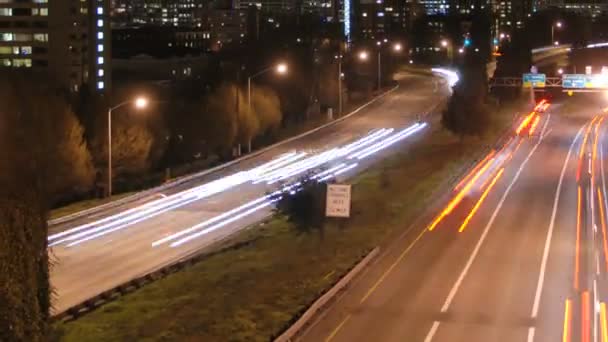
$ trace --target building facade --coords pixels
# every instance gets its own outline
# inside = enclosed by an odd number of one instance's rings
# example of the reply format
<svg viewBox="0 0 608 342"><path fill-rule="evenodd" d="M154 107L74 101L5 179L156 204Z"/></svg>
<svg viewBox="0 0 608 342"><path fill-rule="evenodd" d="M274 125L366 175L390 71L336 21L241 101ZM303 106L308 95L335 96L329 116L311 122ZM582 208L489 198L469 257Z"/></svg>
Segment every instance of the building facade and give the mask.
<svg viewBox="0 0 608 342"><path fill-rule="evenodd" d="M536 11L548 8L558 8L563 10L580 14L587 17L594 18L598 17L608 11L608 0L583 0L581 1L577 0L537 0L534 6Z"/></svg>
<svg viewBox="0 0 608 342"><path fill-rule="evenodd" d="M90 0L86 1L76 0L51 1L45 0L2 0L0 4L0 68L25 68L48 73L60 85L75 92L87 84L93 91L103 94L111 87L111 78L106 66L111 62L110 24L107 20L110 6L109 0Z"/></svg>
<svg viewBox="0 0 608 342"><path fill-rule="evenodd" d="M407 9L406 2L401 0L360 0L356 5L354 25L357 33L357 37L366 40L392 38L396 36L401 36L407 28Z"/></svg>

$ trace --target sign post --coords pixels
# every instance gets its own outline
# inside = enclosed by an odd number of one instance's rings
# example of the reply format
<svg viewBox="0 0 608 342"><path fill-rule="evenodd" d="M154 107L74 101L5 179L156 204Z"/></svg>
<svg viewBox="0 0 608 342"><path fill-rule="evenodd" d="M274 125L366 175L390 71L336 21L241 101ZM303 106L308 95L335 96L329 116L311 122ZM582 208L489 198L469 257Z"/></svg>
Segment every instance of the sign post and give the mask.
<svg viewBox="0 0 608 342"><path fill-rule="evenodd" d="M326 205L326 217L335 217L346 218L350 217L351 197L351 185L327 184Z"/></svg>

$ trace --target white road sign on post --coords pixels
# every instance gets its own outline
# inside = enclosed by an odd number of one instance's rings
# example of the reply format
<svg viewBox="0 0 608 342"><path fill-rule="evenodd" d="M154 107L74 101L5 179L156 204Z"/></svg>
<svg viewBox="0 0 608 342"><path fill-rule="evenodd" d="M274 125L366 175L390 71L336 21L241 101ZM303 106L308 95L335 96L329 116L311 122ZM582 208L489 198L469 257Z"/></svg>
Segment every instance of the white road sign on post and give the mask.
<svg viewBox="0 0 608 342"><path fill-rule="evenodd" d="M339 217L346 218L350 217L351 197L351 185L327 184L326 207L326 217Z"/></svg>

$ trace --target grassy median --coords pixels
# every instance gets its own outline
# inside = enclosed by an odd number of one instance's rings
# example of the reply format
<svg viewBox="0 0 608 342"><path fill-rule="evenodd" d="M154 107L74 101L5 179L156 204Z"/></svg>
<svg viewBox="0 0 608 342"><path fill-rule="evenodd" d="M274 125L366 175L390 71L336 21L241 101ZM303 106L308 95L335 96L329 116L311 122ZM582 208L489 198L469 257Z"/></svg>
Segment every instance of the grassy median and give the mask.
<svg viewBox="0 0 608 342"><path fill-rule="evenodd" d="M466 166L470 165L487 144L493 144L514 114L508 112L497 119L493 130L483 139L468 139L463 143L446 132L436 123L423 135L403 144L401 150L372 169L353 179L353 191L352 218L343 224L329 223L323 235L317 233L301 234L280 217L258 228L242 232L231 241L240 247L217 252L188 269L169 276L105 306L71 323L54 325L54 340L66 341L266 341L279 334L320 295L330 287L370 250L406 228L426 207L440 188L450 179L454 180Z"/></svg>

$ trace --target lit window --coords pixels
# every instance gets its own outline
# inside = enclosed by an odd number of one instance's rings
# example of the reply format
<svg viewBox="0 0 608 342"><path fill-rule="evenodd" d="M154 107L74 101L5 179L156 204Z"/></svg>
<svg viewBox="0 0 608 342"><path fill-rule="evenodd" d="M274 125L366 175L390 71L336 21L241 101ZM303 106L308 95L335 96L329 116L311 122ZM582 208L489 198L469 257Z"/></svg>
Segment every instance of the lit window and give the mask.
<svg viewBox="0 0 608 342"><path fill-rule="evenodd" d="M104 63L104 57L98 57L97 62L99 65L105 64Z"/></svg>
<svg viewBox="0 0 608 342"><path fill-rule="evenodd" d="M98 77L103 77L104 75L104 69L99 69L98 72Z"/></svg>
<svg viewBox="0 0 608 342"><path fill-rule="evenodd" d="M16 67L28 67L28 68L32 66L32 60L30 59L13 59L12 62L13 66Z"/></svg>
<svg viewBox="0 0 608 342"><path fill-rule="evenodd" d="M102 15L103 13L103 8L101 7L97 7L97 13L98 15Z"/></svg>
<svg viewBox="0 0 608 342"><path fill-rule="evenodd" d="M48 40L48 34L42 33L37 33L33 35L33 40L39 42L47 42Z"/></svg>
<svg viewBox="0 0 608 342"><path fill-rule="evenodd" d="M40 16L48 16L48 8L41 8L40 11Z"/></svg>
<svg viewBox="0 0 608 342"><path fill-rule="evenodd" d="M104 33L102 32L98 32L97 34L97 38L100 39L100 40L104 38Z"/></svg>
<svg viewBox="0 0 608 342"><path fill-rule="evenodd" d="M97 19L97 26L99 27L103 27L103 20L99 19L98 21Z"/></svg>
<svg viewBox="0 0 608 342"><path fill-rule="evenodd" d="M12 16L12 8L0 8L0 16Z"/></svg>
<svg viewBox="0 0 608 342"><path fill-rule="evenodd" d="M13 41L14 39L13 34L11 33L0 33L0 41Z"/></svg>
<svg viewBox="0 0 608 342"><path fill-rule="evenodd" d="M32 47L30 46L22 46L21 49L21 54L24 55L31 55L32 53Z"/></svg>
<svg viewBox="0 0 608 342"><path fill-rule="evenodd" d="M99 52L103 52L104 50L104 46L102 44L98 44L97 47L97 51Z"/></svg>
<svg viewBox="0 0 608 342"><path fill-rule="evenodd" d="M105 85L103 81L101 81L97 83L97 88L100 90L104 89Z"/></svg>

